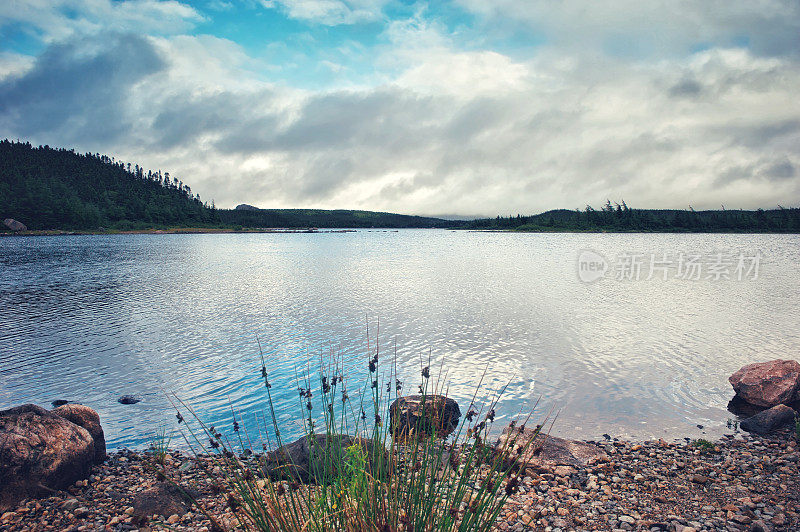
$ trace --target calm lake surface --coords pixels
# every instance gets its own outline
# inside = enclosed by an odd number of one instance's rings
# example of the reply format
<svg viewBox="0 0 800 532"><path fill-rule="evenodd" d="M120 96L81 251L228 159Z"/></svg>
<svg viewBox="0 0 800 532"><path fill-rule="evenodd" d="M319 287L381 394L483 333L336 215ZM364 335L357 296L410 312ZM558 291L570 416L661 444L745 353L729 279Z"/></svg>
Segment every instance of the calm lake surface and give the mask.
<svg viewBox="0 0 800 532"><path fill-rule="evenodd" d="M800 235L530 234L456 232L437 229L306 234L132 235L0 238L0 409L31 401L46 407L54 399L68 399L86 404L99 411L110 447L145 447L160 427L178 428L167 395L172 392L195 408L203 420L229 427L231 404L253 436L266 405L256 338L261 341L284 431L299 433L296 374L319 367L319 355L333 353L346 361L350 391L366 380L367 339L379 339L383 363L395 356L405 392L414 392L420 379L420 361L432 356L434 369L443 363L451 393L464 407L485 369L490 390L508 384L499 413L503 418L530 409L541 396L537 412L560 411L554 434L593 440L604 434L637 439L713 436L725 430L732 391L726 378L743 364L776 358L800 358ZM609 262L608 277L589 284L579 278L578 255L589 249ZM700 254L701 279L678 279L677 258ZM739 260L757 255L758 273L735 271ZM716 253L722 253L730 279L714 279ZM626 267L625 253L642 255L640 275ZM142 397L138 405L120 405L116 399L125 393ZM653 252L660 263L648 281Z"/></svg>

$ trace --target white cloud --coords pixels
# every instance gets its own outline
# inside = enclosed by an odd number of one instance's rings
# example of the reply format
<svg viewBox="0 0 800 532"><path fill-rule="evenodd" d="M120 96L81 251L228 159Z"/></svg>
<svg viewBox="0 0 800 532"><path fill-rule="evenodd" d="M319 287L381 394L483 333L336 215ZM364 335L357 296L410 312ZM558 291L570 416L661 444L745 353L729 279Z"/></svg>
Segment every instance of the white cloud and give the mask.
<svg viewBox="0 0 800 532"><path fill-rule="evenodd" d="M250 56L236 42L209 36L172 35L155 37L114 36L72 37L52 45L31 65L23 56L1 56L0 136L25 136L32 141L107 153L176 175L204 197L228 207L244 202L267 207L357 208L428 214L515 214L623 200L633 207L770 207L800 198L800 102L796 97L800 71L797 55L717 45L695 53L669 53L650 61L553 42L524 58L488 48L462 49L444 26L419 12L411 19L388 24L381 47L359 51L378 72L345 89L300 89L264 78L275 67ZM526 6L502 1L488 19ZM321 69L338 69L337 64L320 61ZM578 2L567 1L564 9L577 9ZM529 23L535 19L521 11L519 17ZM687 43L711 30L696 31ZM54 92L51 86L72 87Z"/></svg>
<svg viewBox="0 0 800 532"><path fill-rule="evenodd" d="M202 15L190 6L174 0L125 0L121 1L103 0L26 0L17 2L0 2L0 20L5 24L14 24L33 32L47 42L62 40L74 35L102 32L112 29L118 32L127 32L155 34L176 34L188 30L203 19Z"/></svg>
<svg viewBox="0 0 800 532"><path fill-rule="evenodd" d="M485 18L488 24L504 27L524 26L563 49L601 48L631 56L645 57L666 54L683 54L694 49L699 45L729 46L739 41L745 41L760 54L795 54L799 53L797 36L800 32L800 4L794 0L618 0L612 2L600 2L589 0L532 1L528 0L456 0L462 7Z"/></svg>
<svg viewBox="0 0 800 532"><path fill-rule="evenodd" d="M35 58L31 56L9 52L0 52L0 81L7 77L15 77L23 74L32 67L35 60Z"/></svg>
<svg viewBox="0 0 800 532"><path fill-rule="evenodd" d="M262 5L267 8L281 8L290 18L304 20L328 26L346 24L352 24L376 21L382 19L382 10L389 0L262 0Z"/></svg>

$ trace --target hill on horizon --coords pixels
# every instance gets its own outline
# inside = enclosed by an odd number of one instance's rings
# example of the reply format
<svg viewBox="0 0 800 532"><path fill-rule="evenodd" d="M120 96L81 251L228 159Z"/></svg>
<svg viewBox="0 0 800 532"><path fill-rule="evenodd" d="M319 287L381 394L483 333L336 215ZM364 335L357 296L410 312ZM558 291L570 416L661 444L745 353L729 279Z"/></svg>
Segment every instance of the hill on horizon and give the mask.
<svg viewBox="0 0 800 532"><path fill-rule="evenodd" d="M412 228L450 227L453 223L437 218L357 210L290 209L260 209L243 203L235 209L216 209L213 203L204 203L184 182L166 172L145 170L137 164L128 163L97 153L79 153L71 149L57 149L46 145L35 147L28 142L13 142L7 139L0 142L0 220L10 218L20 221L31 230L137 230L176 227L219 228Z"/></svg>
<svg viewBox="0 0 800 532"><path fill-rule="evenodd" d="M14 142L7 140L0 141L0 220L10 218L20 221L31 230L136 230L170 228L231 229L310 228L450 228L538 232L578 231L583 232L759 232L800 233L800 208L790 208L746 210L638 209L608 203L598 210L588 206L583 210L556 209L533 215L474 219L470 220L343 209L261 209L244 203L233 209L218 209L201 200L183 181L167 172L145 170L137 164L128 163L97 153L80 154L72 150L32 145L28 142Z"/></svg>
<svg viewBox="0 0 800 532"><path fill-rule="evenodd" d="M252 228L271 228L275 227L296 228L306 227L329 228L447 228L456 225L451 221L437 218L373 211L338 209L261 209L245 204L240 204L234 209L217 211L222 222L226 224Z"/></svg>

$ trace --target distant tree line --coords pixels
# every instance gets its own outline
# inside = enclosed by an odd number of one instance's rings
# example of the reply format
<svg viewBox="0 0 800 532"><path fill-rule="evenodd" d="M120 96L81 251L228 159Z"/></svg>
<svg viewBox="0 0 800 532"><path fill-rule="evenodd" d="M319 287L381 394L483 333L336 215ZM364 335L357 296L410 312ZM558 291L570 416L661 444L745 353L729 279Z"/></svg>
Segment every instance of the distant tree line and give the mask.
<svg viewBox="0 0 800 532"><path fill-rule="evenodd" d="M686 210L632 209L624 202L615 205L608 201L600 210L587 205L583 210L555 210L532 216L514 216L479 219L467 222L467 227L474 229L491 229L539 232L559 231L612 232L761 232L794 233L800 232L800 208L761 209L748 211L728 209L697 211L690 207Z"/></svg>
<svg viewBox="0 0 800 532"><path fill-rule="evenodd" d="M378 212L353 210L291 209L257 209L247 208L239 208L231 210L218 210L221 221L227 225L254 228L306 228L310 227L329 228L441 228L454 226L450 221L436 218Z"/></svg>
<svg viewBox="0 0 800 532"><path fill-rule="evenodd" d="M230 210L217 209L213 202L205 202L180 179L160 170L153 171L97 153L85 153L5 140L0 142L0 219L11 218L21 221L30 229L105 229L128 230L165 227L265 228L439 228L547 232L554 231L623 232L800 232L800 208L782 208L750 211L736 210L656 210L631 208L624 202L614 205L609 201L600 209L552 210L538 215L498 217L465 221L356 210L287 209L259 209L246 205Z"/></svg>
<svg viewBox="0 0 800 532"><path fill-rule="evenodd" d="M45 145L36 147L27 142L13 142L4 139L0 144L0 218L14 218L24 223L30 229L133 229L164 226L217 225L220 221L214 205L205 203L180 179L160 170L156 172L97 153L78 154L73 150L55 149Z"/></svg>

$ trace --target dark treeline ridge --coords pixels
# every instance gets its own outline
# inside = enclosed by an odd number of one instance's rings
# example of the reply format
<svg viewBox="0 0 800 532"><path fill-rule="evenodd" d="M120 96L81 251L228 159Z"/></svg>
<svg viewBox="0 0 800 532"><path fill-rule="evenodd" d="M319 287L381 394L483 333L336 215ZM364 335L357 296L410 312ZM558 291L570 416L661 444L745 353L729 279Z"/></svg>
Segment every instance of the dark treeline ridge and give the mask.
<svg viewBox="0 0 800 532"><path fill-rule="evenodd" d="M653 210L629 208L625 203L612 205L610 201L599 210L588 206L582 210L555 210L536 215L487 218L466 221L356 210L288 209L259 209L245 205L233 210L216 209L213 202L204 202L182 181L166 172L146 170L136 164L126 163L98 153L80 153L70 150L3 140L0 144L0 221L7 217L19 220L32 230L135 230L171 228L243 229L274 228L438 228L543 232L800 232L800 208L786 208L750 211L736 210Z"/></svg>
<svg viewBox="0 0 800 532"><path fill-rule="evenodd" d="M378 212L351 210L290 209L238 209L217 211L222 222L230 226L240 226L244 228L305 228L309 227L326 228L435 228L452 227L453 223L447 220L436 218Z"/></svg>
<svg viewBox="0 0 800 532"><path fill-rule="evenodd" d="M61 229L96 229L103 228L123 230L171 226L206 226L220 224L215 208L205 204L179 179L159 170L155 172L99 154L77 153L73 150L55 149L48 146L33 147L30 143L4 140L0 142L0 219L9 217L20 221L32 230Z"/></svg>
<svg viewBox="0 0 800 532"><path fill-rule="evenodd" d="M11 218L21 221L31 230L134 230L189 227L216 229L290 228L356 228L371 227L394 228L425 228L451 226L448 221L435 218L353 210L277 209L223 210L203 202L182 181L166 172L145 170L137 164L126 163L104 155L41 146L35 147L29 143L4 140L0 142L0 219Z"/></svg>
<svg viewBox="0 0 800 532"><path fill-rule="evenodd" d="M583 210L552 210L537 215L500 217L474 220L466 223L467 229L508 230L536 232L687 232L800 233L800 208L781 208L766 210L760 209L752 211L736 210L663 210L630 208L625 203L612 205L609 200L605 206L598 210L588 206Z"/></svg>

